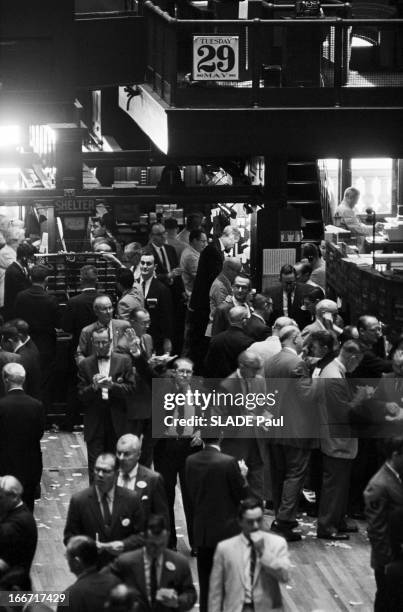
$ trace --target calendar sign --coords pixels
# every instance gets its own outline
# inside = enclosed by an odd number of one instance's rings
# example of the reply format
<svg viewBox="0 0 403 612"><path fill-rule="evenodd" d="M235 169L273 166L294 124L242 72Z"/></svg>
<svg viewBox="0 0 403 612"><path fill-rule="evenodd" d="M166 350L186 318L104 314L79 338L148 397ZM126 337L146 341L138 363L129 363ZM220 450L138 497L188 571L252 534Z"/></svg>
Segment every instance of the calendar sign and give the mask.
<svg viewBox="0 0 403 612"><path fill-rule="evenodd" d="M229 80L234 81L239 79L239 36L213 35L193 35L193 80L198 81L225 81Z"/></svg>

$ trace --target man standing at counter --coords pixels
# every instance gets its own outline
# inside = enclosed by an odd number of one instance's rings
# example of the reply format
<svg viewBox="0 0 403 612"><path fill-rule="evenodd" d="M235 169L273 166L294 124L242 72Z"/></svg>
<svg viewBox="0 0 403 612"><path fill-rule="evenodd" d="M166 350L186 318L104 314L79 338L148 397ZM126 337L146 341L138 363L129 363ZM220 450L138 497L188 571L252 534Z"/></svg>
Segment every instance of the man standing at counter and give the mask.
<svg viewBox="0 0 403 612"><path fill-rule="evenodd" d="M359 239L357 245L362 251L363 241L363 237L372 235L372 225L366 225L360 221L354 209L358 202L360 197L360 191L354 187L350 187L345 190L342 202L340 204L336 210L334 216L335 225L341 227L350 231L353 237L358 237ZM383 225L380 223L376 223L375 227L377 230L382 229Z"/></svg>

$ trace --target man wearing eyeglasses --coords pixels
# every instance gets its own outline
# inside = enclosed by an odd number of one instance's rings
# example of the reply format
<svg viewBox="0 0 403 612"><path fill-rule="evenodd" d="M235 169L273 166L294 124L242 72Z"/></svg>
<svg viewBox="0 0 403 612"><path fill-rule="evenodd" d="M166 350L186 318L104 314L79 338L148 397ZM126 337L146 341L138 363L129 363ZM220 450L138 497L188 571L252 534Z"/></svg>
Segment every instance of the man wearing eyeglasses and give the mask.
<svg viewBox="0 0 403 612"><path fill-rule="evenodd" d="M116 485L118 466L117 458L112 453L102 453L96 459L93 471L93 485L74 494L70 500L64 533L64 542L66 546L72 536L85 535L95 540L98 549L100 565L105 565L118 555L127 550L133 550L143 545L143 538L140 534L144 526L144 517L139 496L136 492L127 489Z"/></svg>
<svg viewBox="0 0 403 612"><path fill-rule="evenodd" d="M131 361L128 355L118 353L111 351L111 341L108 328L102 327L92 331L92 344L94 348L94 354L81 360L78 367L79 382L78 389L80 398L84 406L84 438L87 444L88 456L89 478L91 483L93 476L93 468L96 457L103 451L114 453L117 441L120 436L127 432L127 412L126 399L134 390L134 376Z"/></svg>

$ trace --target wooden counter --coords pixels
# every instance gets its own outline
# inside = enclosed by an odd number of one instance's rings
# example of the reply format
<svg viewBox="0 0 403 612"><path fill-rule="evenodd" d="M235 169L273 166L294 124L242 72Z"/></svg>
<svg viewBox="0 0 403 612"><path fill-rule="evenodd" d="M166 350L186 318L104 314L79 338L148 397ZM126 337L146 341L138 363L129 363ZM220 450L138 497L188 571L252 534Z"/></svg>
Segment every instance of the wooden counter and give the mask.
<svg viewBox="0 0 403 612"><path fill-rule="evenodd" d="M371 314L378 317L383 323L388 325L395 331L403 330L403 275L393 271L379 272L372 268L372 255L343 256L339 247L331 243L327 243L326 259L327 263L327 294L330 299L340 298L342 302L342 311L346 317L346 321L354 324L362 314Z"/></svg>

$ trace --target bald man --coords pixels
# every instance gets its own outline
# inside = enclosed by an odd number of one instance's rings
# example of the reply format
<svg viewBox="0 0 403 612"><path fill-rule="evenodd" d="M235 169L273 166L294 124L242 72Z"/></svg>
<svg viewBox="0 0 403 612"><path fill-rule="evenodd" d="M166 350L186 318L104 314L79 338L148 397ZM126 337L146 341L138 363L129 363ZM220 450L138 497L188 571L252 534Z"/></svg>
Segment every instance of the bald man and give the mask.
<svg viewBox="0 0 403 612"><path fill-rule="evenodd" d="M131 434L125 434L119 438L116 448L116 454L119 464L119 472L117 485L138 492L140 499L146 522L151 514L160 514L164 516L168 526L169 524L169 518L168 503L163 480L159 473L144 466L139 463L142 447L142 442L138 436Z"/></svg>
<svg viewBox="0 0 403 612"><path fill-rule="evenodd" d="M15 363L10 363L3 366L2 377L6 394L4 398L0 399L0 474L12 473L20 480L24 488L23 500L29 509L33 511L35 497L39 488L42 472L42 457L40 443L44 430L44 410L41 402L31 397L24 392L25 370L21 364Z"/></svg>
<svg viewBox="0 0 403 612"><path fill-rule="evenodd" d="M29 574L37 543L37 527L33 516L22 501L23 488L20 482L14 476L8 475L0 477L0 558L4 560L10 567L20 567L24 570L25 576L25 583L20 586L27 590L31 589Z"/></svg>
<svg viewBox="0 0 403 612"><path fill-rule="evenodd" d="M343 331L335 324L338 320L338 308L337 303L329 299L322 299L316 305L316 316L315 321L311 324L306 326L302 331L302 336L305 346L309 341L310 334L315 331L331 331L338 335Z"/></svg>
<svg viewBox="0 0 403 612"><path fill-rule="evenodd" d="M245 333L244 329L249 316L249 311L245 308L241 306L234 306L228 313L229 325L228 329L219 333L215 336L211 340L205 362L206 375L212 378L225 378L237 369L237 361L238 355L247 349L252 344L253 339Z"/></svg>

